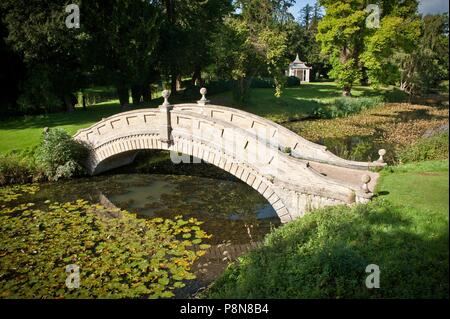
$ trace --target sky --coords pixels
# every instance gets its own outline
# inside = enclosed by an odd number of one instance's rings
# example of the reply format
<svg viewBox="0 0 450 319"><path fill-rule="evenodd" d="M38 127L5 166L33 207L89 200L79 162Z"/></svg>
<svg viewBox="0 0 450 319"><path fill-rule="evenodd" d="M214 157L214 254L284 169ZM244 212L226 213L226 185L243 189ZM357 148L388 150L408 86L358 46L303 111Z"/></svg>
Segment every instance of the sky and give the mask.
<svg viewBox="0 0 450 319"><path fill-rule="evenodd" d="M438 13L449 12L449 0L419 0L419 12L423 14L433 14ZM296 0L295 5L289 10L295 17L299 17L299 10L307 4L313 5L317 1L313 0Z"/></svg>

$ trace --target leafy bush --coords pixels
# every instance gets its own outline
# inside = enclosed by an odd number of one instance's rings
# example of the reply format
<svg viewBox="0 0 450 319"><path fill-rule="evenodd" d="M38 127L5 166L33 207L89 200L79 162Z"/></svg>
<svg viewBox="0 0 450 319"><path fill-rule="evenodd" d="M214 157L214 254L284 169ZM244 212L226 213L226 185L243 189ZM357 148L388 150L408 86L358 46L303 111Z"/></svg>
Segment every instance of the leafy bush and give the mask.
<svg viewBox="0 0 450 319"><path fill-rule="evenodd" d="M364 110L372 108L378 106L384 102L383 98L379 96L375 97L344 97L336 98L333 103L324 105L316 109L313 113L314 117L319 118L326 119L342 117L346 117L355 114L359 113Z"/></svg>
<svg viewBox="0 0 450 319"><path fill-rule="evenodd" d="M228 80L220 79L221 80L208 81L205 85L208 90L208 95L210 95L231 91L233 87L233 82L232 80ZM198 90L197 93L198 95Z"/></svg>
<svg viewBox="0 0 450 319"><path fill-rule="evenodd" d="M29 164L25 161L20 156L16 155L0 155L0 185L4 185L12 183L26 183L30 181L33 171Z"/></svg>
<svg viewBox="0 0 450 319"><path fill-rule="evenodd" d="M385 200L379 199L365 205L359 205L354 207L338 206L318 210L279 228L267 236L262 246L238 259L238 261L230 266L205 295L210 298L415 298L448 298L448 230L438 228L429 236L423 236L417 229L417 222ZM368 275L365 271L366 266L375 263L381 268L381 289L366 289L365 282Z"/></svg>
<svg viewBox="0 0 450 319"><path fill-rule="evenodd" d="M36 152L36 162L44 171L49 180L54 181L63 178L69 178L78 174L82 174L84 170L82 165L87 158L88 150L85 145L72 139L70 135L62 129L54 128L45 133L41 142L41 143Z"/></svg>
<svg viewBox="0 0 450 319"><path fill-rule="evenodd" d="M300 86L300 79L294 76L289 76L288 78L287 76L286 82L286 86L289 87L296 87Z"/></svg>
<svg viewBox="0 0 450 319"><path fill-rule="evenodd" d="M255 77L251 79L250 89L251 88L274 88L275 86L275 84L273 78L267 78Z"/></svg>
<svg viewBox="0 0 450 319"><path fill-rule="evenodd" d="M398 152L398 158L401 163L405 163L423 161L449 159L449 135L448 131L446 132L437 134L431 137L422 138L418 141L412 145Z"/></svg>
<svg viewBox="0 0 450 319"><path fill-rule="evenodd" d="M25 81L24 86L22 90L23 94L19 96L17 103L19 107L20 112L24 114L36 114L46 112L55 112L64 110L65 108L64 104L60 97L58 97L49 75L50 71L45 67L39 67L29 72L29 75Z"/></svg>

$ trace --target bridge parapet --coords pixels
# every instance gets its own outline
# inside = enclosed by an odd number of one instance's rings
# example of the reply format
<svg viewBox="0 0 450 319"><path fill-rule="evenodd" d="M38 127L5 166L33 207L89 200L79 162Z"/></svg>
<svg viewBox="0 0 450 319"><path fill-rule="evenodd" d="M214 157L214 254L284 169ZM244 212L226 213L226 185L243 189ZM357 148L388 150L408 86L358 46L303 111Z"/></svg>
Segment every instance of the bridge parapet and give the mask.
<svg viewBox="0 0 450 319"><path fill-rule="evenodd" d="M368 170L369 167L384 166L381 162L363 163L344 160L327 151L325 147L310 142L281 126L258 116L243 111L221 106L208 104L204 90L202 99L196 104L186 104L172 105L168 102L169 92L164 92L164 103L157 109L143 109L116 114L95 124L89 128L78 131L74 138L85 142L93 147L87 167L93 175L133 161L137 151L145 149L162 149L194 156L227 171L252 187L265 197L274 208L283 223L294 219L315 208L331 205L367 202L373 196L372 191L379 174ZM287 146L293 151L289 154L283 151ZM367 175L365 183L362 178Z"/></svg>

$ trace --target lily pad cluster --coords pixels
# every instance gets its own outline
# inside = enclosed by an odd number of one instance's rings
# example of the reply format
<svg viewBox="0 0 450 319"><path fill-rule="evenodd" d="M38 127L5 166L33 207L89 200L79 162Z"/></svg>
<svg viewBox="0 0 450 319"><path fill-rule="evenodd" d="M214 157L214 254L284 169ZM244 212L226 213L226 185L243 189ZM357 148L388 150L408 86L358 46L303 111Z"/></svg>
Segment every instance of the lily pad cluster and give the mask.
<svg viewBox="0 0 450 319"><path fill-rule="evenodd" d="M1 201L11 200L11 194L0 198L0 298L161 298L174 296L174 290L185 286L186 281L196 278L191 269L193 263L204 254L209 245L202 244L203 240L211 237L200 228L201 222L194 218L186 220L181 216L170 219L138 219L135 215L123 210L114 210L82 200L64 203L45 201L45 208L29 203L7 208ZM66 284L69 274L65 272L68 265L75 265L79 271L79 287L75 288ZM7 194L3 188L0 194Z"/></svg>
<svg viewBox="0 0 450 319"><path fill-rule="evenodd" d="M14 185L6 187L1 187L0 190L0 204L2 203L14 201L16 200L24 194L30 194L32 195L39 191L39 185L37 184L25 184L23 185Z"/></svg>

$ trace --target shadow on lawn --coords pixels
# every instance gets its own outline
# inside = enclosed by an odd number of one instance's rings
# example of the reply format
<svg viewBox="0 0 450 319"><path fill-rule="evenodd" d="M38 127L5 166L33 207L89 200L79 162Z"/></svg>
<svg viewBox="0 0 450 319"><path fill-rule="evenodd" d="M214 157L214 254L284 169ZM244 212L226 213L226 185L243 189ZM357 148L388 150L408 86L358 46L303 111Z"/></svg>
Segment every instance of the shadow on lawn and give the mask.
<svg viewBox="0 0 450 319"><path fill-rule="evenodd" d="M118 102L109 102L98 105L88 106L86 110L78 107L72 112L61 112L38 115L17 117L13 119L2 121L0 121L0 129L20 129L39 128L72 125L81 126L85 126L98 121L102 119L121 112L144 108L153 108L162 103L162 99L155 100L148 104L142 104L138 106L134 106L130 103L130 107L125 110L121 109Z"/></svg>

